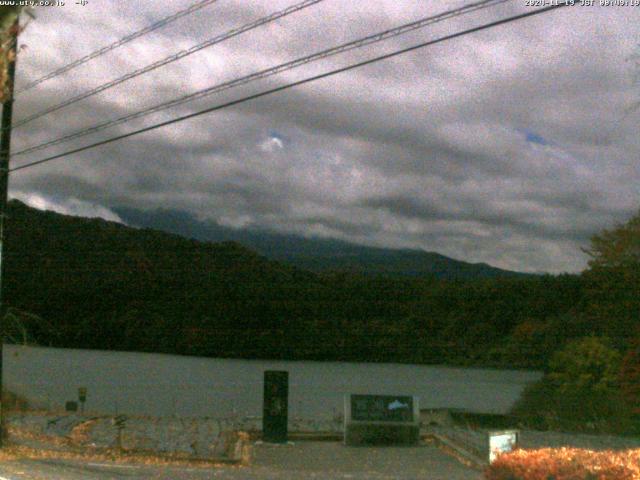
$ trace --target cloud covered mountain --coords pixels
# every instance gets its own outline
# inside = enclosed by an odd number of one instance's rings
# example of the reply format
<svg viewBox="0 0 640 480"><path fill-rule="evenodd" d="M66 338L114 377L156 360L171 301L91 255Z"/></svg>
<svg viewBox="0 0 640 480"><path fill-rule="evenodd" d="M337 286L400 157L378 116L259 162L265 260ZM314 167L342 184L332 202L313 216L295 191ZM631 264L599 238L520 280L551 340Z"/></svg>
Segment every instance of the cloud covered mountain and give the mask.
<svg viewBox="0 0 640 480"><path fill-rule="evenodd" d="M364 246L334 239L308 238L298 235L278 233L264 229L234 228L224 226L212 221L200 221L188 213L175 210L157 210L148 212L129 208L114 209L119 218L129 225L160 230L203 241L221 242L226 241L235 241L273 260L285 262L302 269L318 272L336 270L372 274L407 275L411 276L432 275L438 278L450 279L454 278L467 279L527 275L493 267L484 263L470 263L453 259L437 253L411 249L395 249Z"/></svg>

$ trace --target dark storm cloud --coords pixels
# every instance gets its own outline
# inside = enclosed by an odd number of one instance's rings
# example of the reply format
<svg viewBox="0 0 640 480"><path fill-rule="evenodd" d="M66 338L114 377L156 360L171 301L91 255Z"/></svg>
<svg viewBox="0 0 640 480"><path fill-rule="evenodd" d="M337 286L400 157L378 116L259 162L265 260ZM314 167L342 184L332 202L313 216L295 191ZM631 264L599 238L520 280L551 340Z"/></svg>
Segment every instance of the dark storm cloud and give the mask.
<svg viewBox="0 0 640 480"><path fill-rule="evenodd" d="M552 239L569 239L578 242L586 242L594 231L593 225L578 226L569 223L555 224L546 224L545 219L535 215L526 215L524 211L510 212L497 208L480 204L469 198L463 203L459 202L455 209L449 210L442 206L429 205L411 197L386 197L366 199L362 202L362 207L378 208L385 209L396 215L417 219L437 221L456 222L472 222L495 227L506 227L517 232L537 238L540 237ZM567 204L561 204L559 208L566 208ZM583 207L584 212L591 212L591 210Z"/></svg>
<svg viewBox="0 0 640 480"><path fill-rule="evenodd" d="M584 269L585 258L580 249L594 232L628 218L638 207L640 139L637 134L638 112L627 113L640 94L634 81L634 63L628 61L640 39L640 8L581 8L551 13L462 38L63 159L12 175L12 194L43 208L118 219L108 208L126 206L144 209L173 208L232 226L254 226L343 239L379 246L422 248L458 258L518 270L562 272ZM33 122L15 132L14 151L276 64L466 3L415 0L370 2L328 1L211 48ZM18 119L232 28L293 4L284 0L246 2L222 0L194 15L127 45L18 97L15 114ZM184 2L133 5L104 2L90 6L39 10L20 40L29 46L19 57L19 85L186 6ZM252 93L524 10L524 2L514 0L500 7L461 17L403 37L162 112L40 153L13 159L19 164Z"/></svg>

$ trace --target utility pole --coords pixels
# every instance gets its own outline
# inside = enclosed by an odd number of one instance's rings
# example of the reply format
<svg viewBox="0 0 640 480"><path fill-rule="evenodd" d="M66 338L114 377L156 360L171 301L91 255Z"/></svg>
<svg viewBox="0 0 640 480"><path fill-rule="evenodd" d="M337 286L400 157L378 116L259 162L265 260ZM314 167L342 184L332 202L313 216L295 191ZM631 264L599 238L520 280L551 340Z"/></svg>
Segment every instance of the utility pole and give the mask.
<svg viewBox="0 0 640 480"><path fill-rule="evenodd" d="M17 39L19 27L19 21L18 16L10 29L12 39L9 50L6 54L8 59L7 72L7 97L3 103L0 136L0 447L4 445L5 434L4 409L2 394L4 393L3 370L4 317L6 311L2 291L3 284L2 280L4 257L4 231L8 199L9 166L11 135L12 113L14 98L14 84L17 54Z"/></svg>

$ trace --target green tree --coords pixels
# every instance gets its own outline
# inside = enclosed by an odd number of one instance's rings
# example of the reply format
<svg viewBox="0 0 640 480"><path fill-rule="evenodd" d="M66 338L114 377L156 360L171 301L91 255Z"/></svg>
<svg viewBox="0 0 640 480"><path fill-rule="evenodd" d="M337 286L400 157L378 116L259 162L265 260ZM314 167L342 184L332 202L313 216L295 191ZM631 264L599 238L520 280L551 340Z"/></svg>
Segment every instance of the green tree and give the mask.
<svg viewBox="0 0 640 480"><path fill-rule="evenodd" d="M619 353L609 345L607 339L592 337L585 337L569 342L564 348L553 355L549 363L549 373L539 382L528 388L514 410L515 414L534 427L555 428L564 428L574 430L583 430L620 431L627 427L630 412L622 398L618 382L621 357Z"/></svg>
<svg viewBox="0 0 640 480"><path fill-rule="evenodd" d="M614 349L608 346L607 340L595 337L586 337L568 343L563 349L554 354L549 363L550 372L549 376L556 384L561 392L565 392L578 389L583 390L603 391L616 387L621 355Z"/></svg>

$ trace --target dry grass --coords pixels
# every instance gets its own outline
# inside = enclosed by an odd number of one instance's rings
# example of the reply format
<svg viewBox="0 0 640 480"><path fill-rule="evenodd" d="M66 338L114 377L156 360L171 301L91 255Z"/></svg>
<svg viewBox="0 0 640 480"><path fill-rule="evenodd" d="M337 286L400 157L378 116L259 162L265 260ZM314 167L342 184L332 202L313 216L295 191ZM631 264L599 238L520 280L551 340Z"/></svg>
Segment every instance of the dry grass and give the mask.
<svg viewBox="0 0 640 480"><path fill-rule="evenodd" d="M83 445L89 442L92 428L97 423L97 419L91 419L83 422L72 429L69 436L70 441L74 444L79 445Z"/></svg>
<svg viewBox="0 0 640 480"><path fill-rule="evenodd" d="M23 428L10 425L6 427L9 438L14 441L24 441L24 440L37 442L57 447L67 447L71 445L70 439L66 437L52 435L48 435Z"/></svg>
<svg viewBox="0 0 640 480"><path fill-rule="evenodd" d="M176 454L159 456L144 452L119 451L115 449L88 450L81 452L74 452L40 449L17 445L9 445L0 450L0 462L24 459L45 460L66 460L88 462L108 462L118 464L129 464L157 466L200 467L207 468L228 465L228 463L203 459L194 459L186 455Z"/></svg>

